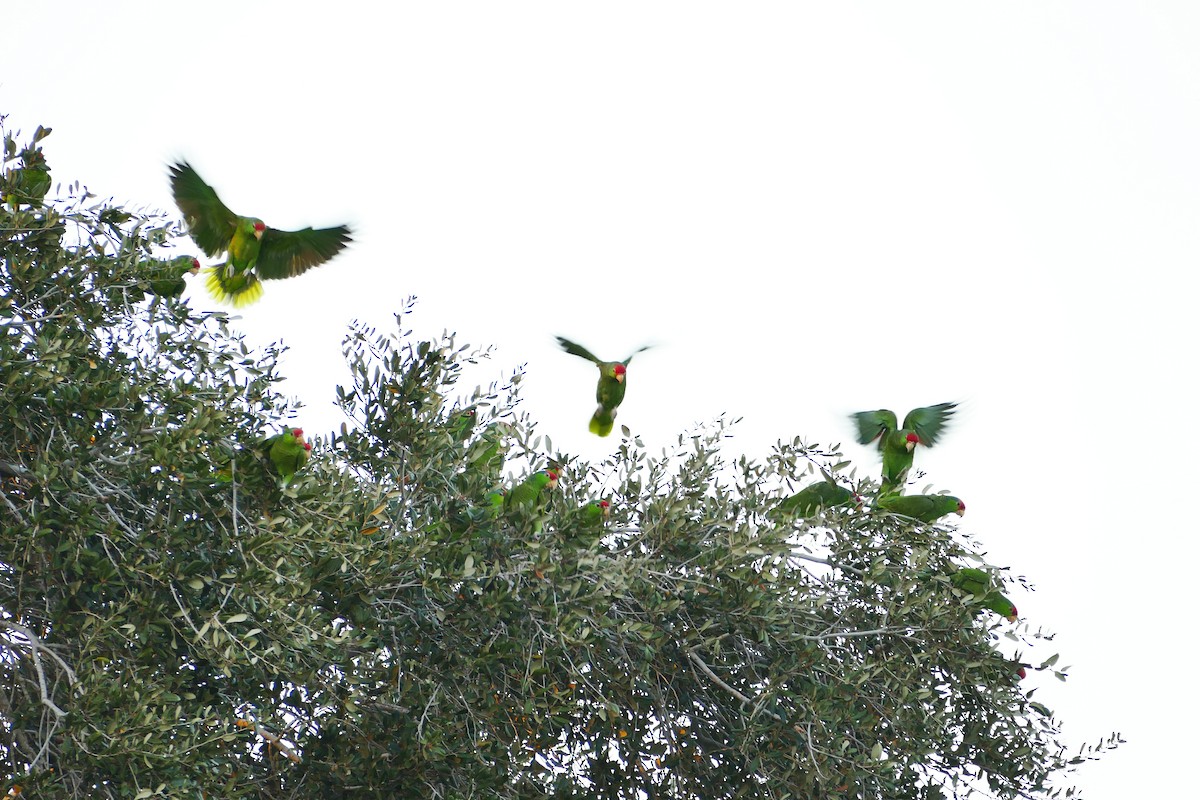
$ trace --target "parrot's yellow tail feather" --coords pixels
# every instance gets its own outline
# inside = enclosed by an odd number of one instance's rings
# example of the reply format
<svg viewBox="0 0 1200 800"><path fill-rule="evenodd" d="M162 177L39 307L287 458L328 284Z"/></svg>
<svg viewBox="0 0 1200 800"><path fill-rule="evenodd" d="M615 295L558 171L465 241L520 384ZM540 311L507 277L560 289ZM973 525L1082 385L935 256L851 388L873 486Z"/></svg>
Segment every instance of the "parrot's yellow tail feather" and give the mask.
<svg viewBox="0 0 1200 800"><path fill-rule="evenodd" d="M239 273L232 276L227 275L225 265L218 265L204 269L205 285L211 295L219 302L232 304L236 308L247 306L259 300L263 293L262 283L257 276Z"/></svg>

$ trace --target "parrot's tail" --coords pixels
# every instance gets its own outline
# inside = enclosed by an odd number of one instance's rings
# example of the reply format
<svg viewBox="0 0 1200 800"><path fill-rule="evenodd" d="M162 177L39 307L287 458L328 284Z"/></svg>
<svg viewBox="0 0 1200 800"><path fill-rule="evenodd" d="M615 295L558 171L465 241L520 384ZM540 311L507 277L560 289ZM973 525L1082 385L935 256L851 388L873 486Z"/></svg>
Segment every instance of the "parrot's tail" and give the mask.
<svg viewBox="0 0 1200 800"><path fill-rule="evenodd" d="M589 431L592 433L602 437L608 436L611 432L613 428L616 415L616 409L607 409L602 406L598 406L589 423Z"/></svg>
<svg viewBox="0 0 1200 800"><path fill-rule="evenodd" d="M243 273L226 274L225 264L205 268L205 285L212 296L219 302L230 303L235 307L241 307L249 305L260 299L263 293L262 283L255 275Z"/></svg>

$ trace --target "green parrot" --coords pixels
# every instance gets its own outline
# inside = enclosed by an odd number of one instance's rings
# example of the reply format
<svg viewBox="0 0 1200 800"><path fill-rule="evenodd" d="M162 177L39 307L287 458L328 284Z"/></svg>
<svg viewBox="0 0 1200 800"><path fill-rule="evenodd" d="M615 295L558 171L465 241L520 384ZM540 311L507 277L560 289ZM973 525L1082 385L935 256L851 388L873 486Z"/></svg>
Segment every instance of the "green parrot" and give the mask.
<svg viewBox="0 0 1200 800"><path fill-rule="evenodd" d="M904 495L893 494L881 496L874 505L882 510L916 519L926 523L933 523L942 517L952 513L962 516L965 514L965 505L959 498L948 495Z"/></svg>
<svg viewBox="0 0 1200 800"><path fill-rule="evenodd" d="M475 427L477 414L476 406L470 406L465 408L454 410L449 416L447 422L447 429L456 442L464 442L469 439Z"/></svg>
<svg viewBox="0 0 1200 800"><path fill-rule="evenodd" d="M269 439L264 444L264 448L280 477L280 488L286 488L293 478L295 473L305 465L309 459L312 444L306 442L301 428L293 428Z"/></svg>
<svg viewBox="0 0 1200 800"><path fill-rule="evenodd" d="M583 507L582 516L582 520L584 524L589 526L596 525L601 525L608 519L610 512L610 505L607 500L591 501Z"/></svg>
<svg viewBox="0 0 1200 800"><path fill-rule="evenodd" d="M993 582L989 574L983 570L976 568L960 568L950 578L952 585L964 592L970 594L981 607L993 611L1011 622L1016 622L1018 615L1017 608L1008 598L995 589Z"/></svg>
<svg viewBox="0 0 1200 800"><path fill-rule="evenodd" d="M557 340L562 349L568 353L591 361L599 367L600 375L596 392L597 407L589 424L589 431L603 438L611 433L616 415L616 410L623 400L626 389L626 378L627 368L634 355L648 349L649 345L641 347L623 361L602 361L585 348L559 335Z"/></svg>
<svg viewBox="0 0 1200 800"><path fill-rule="evenodd" d="M593 500L570 512L565 519L561 520L558 531L566 543L581 546L593 546L603 534L606 523L610 513L610 503L606 500Z"/></svg>
<svg viewBox="0 0 1200 800"><path fill-rule="evenodd" d="M902 427L898 427L896 413L884 409L860 412L851 415L858 428L858 444L868 444L878 438L883 461L881 492L887 494L902 487L913 462L913 451L918 444L930 447L935 445L949 419L953 416L957 403L941 403L933 406L914 409L907 414Z"/></svg>
<svg viewBox="0 0 1200 800"><path fill-rule="evenodd" d="M795 494L781 500L772 510L771 515L776 517L801 518L815 516L822 508L832 508L855 505L860 501L857 495L846 487L827 479L810 484Z"/></svg>
<svg viewBox="0 0 1200 800"><path fill-rule="evenodd" d="M186 284L183 276L189 273L193 275L198 274L200 270L200 263L196 258L189 256L181 256L171 259L146 261L146 278L150 293L160 297L177 297L184 291Z"/></svg>
<svg viewBox="0 0 1200 800"><path fill-rule="evenodd" d="M535 534L543 530L543 514L549 502L550 496L549 492L555 489L558 479L558 473L551 468L533 474L509 491L503 498L505 512L511 513L516 512L520 516L532 516L532 529Z"/></svg>
<svg viewBox="0 0 1200 800"><path fill-rule="evenodd" d="M494 483L500 480L508 448L504 440L511 428L507 423L494 423L485 427L480 436L467 447L466 462L470 469L482 474L489 481Z"/></svg>
<svg viewBox="0 0 1200 800"><path fill-rule="evenodd" d="M35 208L41 207L44 198L51 188L52 183L49 169L41 149L26 149L21 152L22 167L8 170L4 177L3 198L14 211L22 204ZM48 135L50 129L45 129Z"/></svg>
<svg viewBox="0 0 1200 800"><path fill-rule="evenodd" d="M284 231L266 226L261 219L236 215L221 201L213 188L204 182L189 164L182 162L170 166L171 184L174 198L184 216L192 239L210 258L227 251L227 262L207 269L206 286L218 301L231 303L236 307L248 305L259 299L263 292L261 281L294 277L334 257L351 241L349 227L345 225L320 229L306 228L295 231Z"/></svg>
<svg viewBox="0 0 1200 800"><path fill-rule="evenodd" d="M551 469L537 472L527 478L505 495L504 502L506 508L522 507L531 510L540 509L548 500L549 495L544 495L543 490L554 490L558 480L558 473Z"/></svg>

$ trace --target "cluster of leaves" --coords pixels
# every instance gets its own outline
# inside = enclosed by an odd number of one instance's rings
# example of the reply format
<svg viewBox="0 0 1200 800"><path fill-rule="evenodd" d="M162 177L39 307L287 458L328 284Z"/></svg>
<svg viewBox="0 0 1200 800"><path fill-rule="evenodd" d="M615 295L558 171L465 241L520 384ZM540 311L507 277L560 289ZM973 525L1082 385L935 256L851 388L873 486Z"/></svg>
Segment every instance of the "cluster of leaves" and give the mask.
<svg viewBox="0 0 1200 800"><path fill-rule="evenodd" d="M0 303L8 317L0 326L0 758L30 797L400 797L812 797L929 798L968 794L982 783L1001 798L1049 794L1053 774L1069 766L1054 718L1020 690L1013 661L997 649L997 618L979 614L943 576L970 551L945 529L859 509L838 509L818 519L781 520L771 512L786 487L834 456L794 443L781 445L764 463L722 460L720 421L654 458L629 437L601 464L557 452L516 409L518 376L458 403L449 400L464 364L486 355L458 346L452 336L417 342L401 328L386 334L355 324L344 344L353 379L336 394L348 423L314 449L312 461L284 491L253 451L290 411L276 389L278 349L251 353L217 315L194 314L181 302L138 295L139 265L178 235L168 224L98 204L77 202L0 211ZM500 509L487 498L512 483L503 467L520 475L552 465L562 478L546 507ZM614 512L606 522L584 510L603 495Z"/></svg>

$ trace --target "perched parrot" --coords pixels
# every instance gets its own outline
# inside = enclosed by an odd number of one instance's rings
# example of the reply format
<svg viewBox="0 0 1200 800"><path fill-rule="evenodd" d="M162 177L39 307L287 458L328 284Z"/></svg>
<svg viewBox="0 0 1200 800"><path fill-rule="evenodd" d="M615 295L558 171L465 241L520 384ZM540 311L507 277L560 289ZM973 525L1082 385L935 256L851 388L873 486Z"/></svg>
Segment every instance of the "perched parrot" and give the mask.
<svg viewBox="0 0 1200 800"><path fill-rule="evenodd" d="M477 414L475 405L455 410L449 416L447 422L447 429L453 438L459 442L464 442L469 438L475 427Z"/></svg>
<svg viewBox="0 0 1200 800"><path fill-rule="evenodd" d="M815 516L821 509L855 505L860 500L851 490L830 480L822 480L810 484L798 492L780 501L771 512L775 517L801 518Z"/></svg>
<svg viewBox="0 0 1200 800"><path fill-rule="evenodd" d="M583 507L582 518L584 524L589 525L603 524L607 519L610 513L610 505L607 500L591 501Z"/></svg>
<svg viewBox="0 0 1200 800"><path fill-rule="evenodd" d="M875 503L876 507L882 510L916 519L926 523L934 523L943 516L953 513L963 516L965 512L965 505L959 498L948 495L904 495L892 494L881 496Z"/></svg>
<svg viewBox="0 0 1200 800"><path fill-rule="evenodd" d="M170 166L172 192L177 204L183 213L193 240L210 258L227 251L227 262L207 269L206 286L217 300L239 307L253 303L262 296L262 280L294 277L334 257L351 241L349 228L345 225L320 229L306 228L295 231L284 231L266 226L261 219L236 215L221 201L213 188L204 182L189 164L182 162Z"/></svg>
<svg viewBox="0 0 1200 800"><path fill-rule="evenodd" d="M264 446L270 459L279 475L281 488L287 487L297 471L303 467L309 459L311 444L306 441L302 429L294 428L268 439Z"/></svg>
<svg viewBox="0 0 1200 800"><path fill-rule="evenodd" d="M563 337L556 337L559 344L567 353L592 361L599 368L600 374L596 392L597 407L589 424L589 431L602 437L610 434L613 427L617 408L623 400L626 389L626 378L627 368L634 355L648 349L649 345L641 347L623 361L602 361L585 348Z"/></svg>
<svg viewBox="0 0 1200 800"><path fill-rule="evenodd" d="M493 483L499 481L507 453L505 438L511 428L507 423L498 422L486 426L478 438L467 448L466 463L470 469L482 474L484 478Z"/></svg>
<svg viewBox="0 0 1200 800"><path fill-rule="evenodd" d="M3 199L14 211L22 204L35 208L41 207L44 198L51 188L52 183L48 166L40 149L26 149L21 152L22 167L8 170L4 177L3 186Z"/></svg>
<svg viewBox="0 0 1200 800"><path fill-rule="evenodd" d="M504 503L507 508L522 507L532 510L542 507L548 501L548 495L543 495L543 490L553 491L557 484L558 476L557 471L550 469L535 473L516 486L505 496Z"/></svg>
<svg viewBox="0 0 1200 800"><path fill-rule="evenodd" d="M148 289L150 293L160 297L177 297L184 291L186 284L183 276L189 274L196 275L200 270L200 263L196 258L189 256L180 256L173 259L146 261L146 277Z"/></svg>
<svg viewBox="0 0 1200 800"><path fill-rule="evenodd" d="M951 577L951 582L953 586L973 596L976 602L983 608L991 610L1012 622L1016 622L1018 613L1014 604L1005 596L995 589L991 578L986 571L976 568L960 568Z"/></svg>
<svg viewBox="0 0 1200 800"><path fill-rule="evenodd" d="M957 403L941 403L933 406L914 409L907 414L902 427L898 427L896 413L884 409L856 413L851 415L858 428L858 444L868 444L878 438L883 461L883 475L881 491L887 493L901 489L913 462L913 451L918 444L928 447L934 446L947 422L953 416Z"/></svg>
<svg viewBox="0 0 1200 800"><path fill-rule="evenodd" d="M560 523L559 530L564 542L581 546L590 546L596 543L603 534L605 525L610 513L610 503L606 500L593 500L574 510Z"/></svg>

